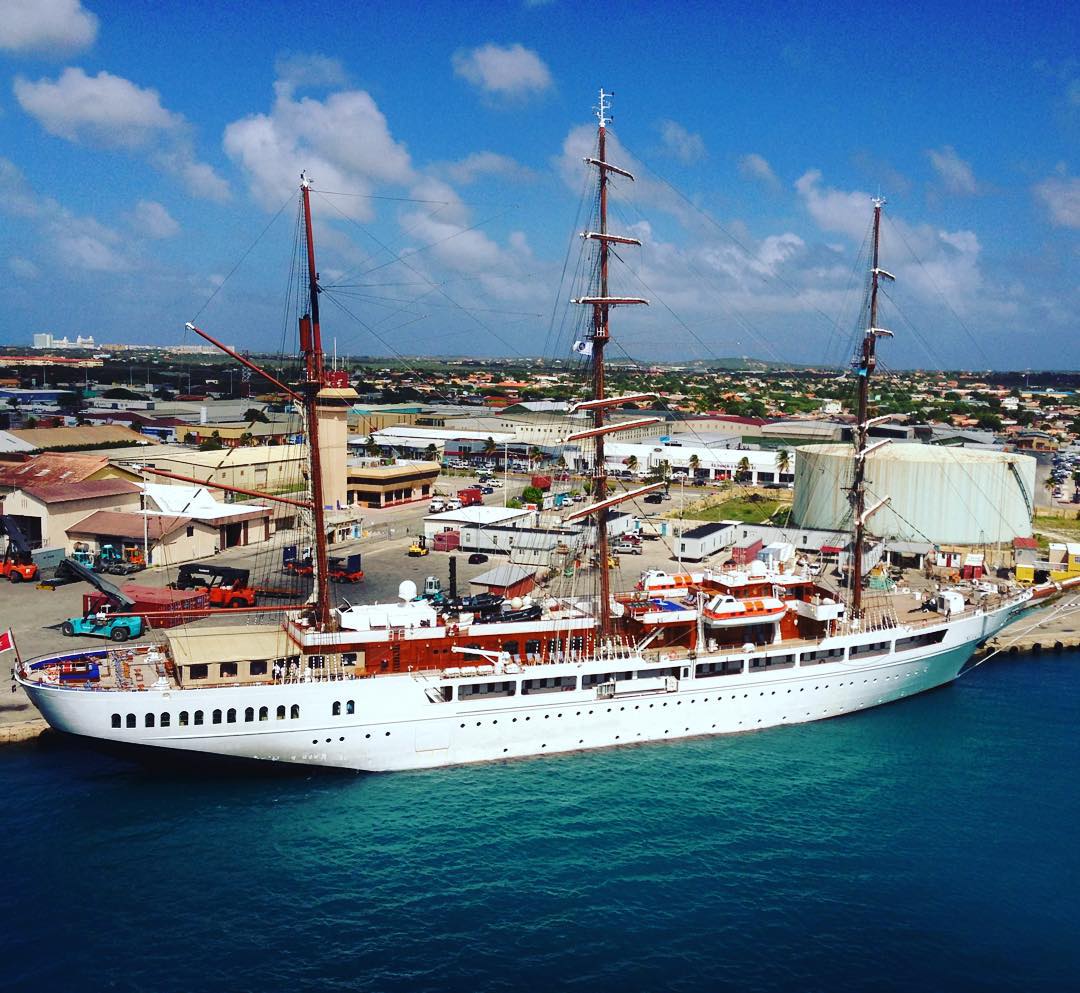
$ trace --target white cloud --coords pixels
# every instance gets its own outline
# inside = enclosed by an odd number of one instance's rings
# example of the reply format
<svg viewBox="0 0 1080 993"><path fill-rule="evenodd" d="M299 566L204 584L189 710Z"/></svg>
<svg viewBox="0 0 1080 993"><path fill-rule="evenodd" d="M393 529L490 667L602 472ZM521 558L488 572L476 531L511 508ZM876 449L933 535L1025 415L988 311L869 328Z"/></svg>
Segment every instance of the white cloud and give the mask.
<svg viewBox="0 0 1080 993"><path fill-rule="evenodd" d="M0 49L18 53L31 53L60 56L85 49L95 41L98 29L98 17L83 8L79 0L5 0L0 6Z"/></svg>
<svg viewBox="0 0 1080 993"><path fill-rule="evenodd" d="M739 172L745 177L759 182L772 189L780 188L780 182L769 163L764 157L757 153L749 153L739 158Z"/></svg>
<svg viewBox="0 0 1080 993"><path fill-rule="evenodd" d="M499 176L515 180L531 180L535 178L535 173L511 157L488 151L473 153L458 161L434 166L435 170L449 177L452 181L464 185L471 184L484 175Z"/></svg>
<svg viewBox="0 0 1080 993"><path fill-rule="evenodd" d="M347 73L339 60L316 53L298 53L283 56L275 61L275 74L278 81L289 84L292 88L325 86L328 87L341 87L347 83Z"/></svg>
<svg viewBox="0 0 1080 993"><path fill-rule="evenodd" d="M866 232L871 198L869 194L857 191L847 192L821 186L822 175L820 170L812 169L799 178L794 185L810 215L822 230L844 234L859 243Z"/></svg>
<svg viewBox="0 0 1080 993"><path fill-rule="evenodd" d="M100 272L128 270L135 267L135 259L124 251L124 242L119 233L91 217L75 214L52 198L38 196L30 186L20 170L8 160L0 158L0 177L6 188L16 191L17 196L0 199L0 210L28 219L36 226L46 248L57 256L62 263L73 268Z"/></svg>
<svg viewBox="0 0 1080 993"><path fill-rule="evenodd" d="M1034 193L1047 209L1052 223L1059 227L1080 228L1080 177L1069 177L1063 174L1046 178L1034 187Z"/></svg>
<svg viewBox="0 0 1080 993"><path fill-rule="evenodd" d="M553 83L549 69L537 53L519 44L503 46L490 43L473 49L460 49L451 57L455 74L490 95L514 98L542 92L550 88Z"/></svg>
<svg viewBox="0 0 1080 993"><path fill-rule="evenodd" d="M295 96L292 78L275 83L275 102L269 114L254 114L229 124L225 129L224 148L229 157L247 173L251 193L268 209L276 209L290 192L296 190L300 172L307 169L317 189L361 195L335 200L335 208L348 217L365 220L373 216L371 205L362 195L370 193L376 183L408 184L415 178L407 147L393 138L385 117L367 91L348 90L331 93L324 100Z"/></svg>
<svg viewBox="0 0 1080 993"><path fill-rule="evenodd" d="M932 166L939 176L946 191L952 194L964 196L972 196L978 192L978 186L971 165L960 157L952 146L947 145L939 149L929 149L927 153Z"/></svg>
<svg viewBox="0 0 1080 993"><path fill-rule="evenodd" d="M139 233L151 239L166 239L174 236L180 231L180 226L163 205L156 201L140 199L137 203L132 214L131 221L133 228Z"/></svg>
<svg viewBox="0 0 1080 993"><path fill-rule="evenodd" d="M18 278L24 280L35 280L39 278L41 274L39 266L32 261L19 256L12 256L7 261L9 270Z"/></svg>
<svg viewBox="0 0 1080 993"><path fill-rule="evenodd" d="M209 199L222 200L228 197L228 185L206 164L197 161L193 151L189 126L183 116L169 111L163 106L156 90L140 87L124 78L102 71L91 77L80 68L69 67L55 81L44 78L34 82L18 76L14 84L15 96L23 109L37 120L46 131L71 142L111 147L144 154L154 167L178 177L194 195Z"/></svg>
<svg viewBox="0 0 1080 993"><path fill-rule="evenodd" d="M702 160L707 156L704 141L700 135L689 131L678 123L672 120L662 120L658 126L666 152L684 164L692 164Z"/></svg>

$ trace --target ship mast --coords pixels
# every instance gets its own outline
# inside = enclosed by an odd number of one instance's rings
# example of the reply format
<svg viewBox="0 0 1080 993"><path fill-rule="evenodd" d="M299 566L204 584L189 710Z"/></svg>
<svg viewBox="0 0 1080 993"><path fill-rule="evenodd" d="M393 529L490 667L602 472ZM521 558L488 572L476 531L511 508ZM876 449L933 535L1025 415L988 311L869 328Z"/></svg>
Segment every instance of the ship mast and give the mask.
<svg viewBox="0 0 1080 993"><path fill-rule="evenodd" d="M867 510L866 503L866 459L872 449L879 446L869 446L869 380L876 366L876 343L879 336L892 336L891 332L877 326L879 282L882 277L892 281L896 277L879 267L880 221L882 208L886 201L882 198L874 198L873 238L868 326L864 333L855 363L858 387L854 471L854 476L849 497L852 508L854 527L851 616L859 620L863 615L862 588L864 569L863 558L866 524L870 516L884 505L884 500Z"/></svg>
<svg viewBox="0 0 1080 993"><path fill-rule="evenodd" d="M319 292L310 207L310 178L301 173L301 193L304 223L309 299L309 311L299 319L301 353L304 360L304 377L300 385L308 438L310 479L312 499L314 596L318 625L323 631L330 626L330 603L328 593L328 567L326 541L325 506L319 437L318 396L325 384L325 375L319 316Z"/></svg>
<svg viewBox="0 0 1080 993"><path fill-rule="evenodd" d="M591 435L594 439L594 512L597 530L597 551L600 573L600 597L599 622L601 636L610 635L612 626L610 599L609 545L607 529L609 508L604 439L609 430L605 428L605 412L606 408L604 350L610 338L609 314L612 306L623 304L646 304L646 299L609 296L608 275L611 243L641 245L637 239L609 234L607 220L607 201L610 172L634 180L630 173L606 162L606 129L610 119L608 112L612 94L601 89L596 113L598 121L598 153L596 158L587 158L585 162L598 168L598 231L583 231L582 238L598 241L598 295L579 298L574 302L592 307L592 328L590 336L593 388L591 408L593 424Z"/></svg>

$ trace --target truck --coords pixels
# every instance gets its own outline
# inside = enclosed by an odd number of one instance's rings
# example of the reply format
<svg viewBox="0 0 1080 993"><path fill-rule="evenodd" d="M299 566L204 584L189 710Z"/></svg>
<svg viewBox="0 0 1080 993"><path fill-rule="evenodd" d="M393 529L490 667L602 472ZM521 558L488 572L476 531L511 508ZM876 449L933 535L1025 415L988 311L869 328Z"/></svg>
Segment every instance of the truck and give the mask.
<svg viewBox="0 0 1080 993"><path fill-rule="evenodd" d="M463 507L483 504L483 494L479 487L468 487L459 490L457 495Z"/></svg>
<svg viewBox="0 0 1080 993"><path fill-rule="evenodd" d="M3 558L0 562L0 578L7 578L12 584L26 581L32 581L38 577L39 572L38 567L34 562L30 545L12 516L4 515L0 519L0 529L7 537L7 543Z"/></svg>
<svg viewBox="0 0 1080 993"><path fill-rule="evenodd" d="M549 475L533 475L531 478L531 485L541 490L547 490L551 488L552 484L552 477Z"/></svg>
<svg viewBox="0 0 1080 993"><path fill-rule="evenodd" d="M103 544L95 561L95 571L116 575L128 575L146 568L145 559L141 549L135 545L130 545L120 548L111 544Z"/></svg>
<svg viewBox="0 0 1080 993"><path fill-rule="evenodd" d="M65 571L78 576L99 590L100 600L94 601L88 596L84 596L84 611L82 616L69 618L61 624L61 633L68 637L77 635L106 638L116 642L123 642L133 637L140 637L144 630L144 618L137 616L112 616L113 613L131 614L136 603L133 599L83 565L70 559L66 559Z"/></svg>
<svg viewBox="0 0 1080 993"><path fill-rule="evenodd" d="M209 595L206 589L176 590L165 587L151 587L127 582L120 591L134 605L124 613L139 614L144 623L144 628L166 628L173 627L210 615ZM109 597L100 591L83 594L83 614L97 613L109 604Z"/></svg>

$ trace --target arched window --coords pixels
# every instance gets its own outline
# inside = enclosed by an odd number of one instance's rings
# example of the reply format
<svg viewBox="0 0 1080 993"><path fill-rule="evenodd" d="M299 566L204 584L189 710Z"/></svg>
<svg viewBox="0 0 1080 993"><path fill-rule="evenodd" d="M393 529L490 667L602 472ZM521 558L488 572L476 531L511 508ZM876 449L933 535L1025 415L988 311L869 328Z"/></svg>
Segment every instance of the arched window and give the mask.
<svg viewBox="0 0 1080 993"><path fill-rule="evenodd" d="M203 711L199 710L194 712L194 725L202 725L204 722L204 716Z"/></svg>
<svg viewBox="0 0 1080 993"><path fill-rule="evenodd" d="M227 723L235 723L237 718L237 713L234 708L230 708L227 712Z"/></svg>
<svg viewBox="0 0 1080 993"><path fill-rule="evenodd" d="M155 726L155 715L152 713L147 713L145 716L145 727L151 728Z"/></svg>
<svg viewBox="0 0 1080 993"><path fill-rule="evenodd" d="M300 715L300 708L299 704L294 704L291 706L290 719L299 719Z"/></svg>
<svg viewBox="0 0 1080 993"><path fill-rule="evenodd" d="M117 713L113 713L111 720L111 726L117 729L121 728L121 715Z"/></svg>
<svg viewBox="0 0 1080 993"><path fill-rule="evenodd" d="M355 714L355 703L352 699L346 702L346 713L350 715Z"/></svg>
<svg viewBox="0 0 1080 993"><path fill-rule="evenodd" d="M219 709L214 709L212 716L212 724L218 724L222 723L222 711Z"/></svg>
<svg viewBox="0 0 1080 993"><path fill-rule="evenodd" d="M160 716L160 727L169 727L171 722L171 716L169 712L162 712Z"/></svg>
<svg viewBox="0 0 1080 993"><path fill-rule="evenodd" d="M285 705L278 705L276 712L276 719L282 720L286 718L286 709Z"/></svg>
<svg viewBox="0 0 1080 993"><path fill-rule="evenodd" d="M245 709L245 722L253 722L255 718L254 708L250 707Z"/></svg>
<svg viewBox="0 0 1080 993"><path fill-rule="evenodd" d="M264 721L268 720L268 707L264 706L259 709L259 721Z"/></svg>
<svg viewBox="0 0 1080 993"><path fill-rule="evenodd" d="M339 716L341 713L341 705L340 701L334 701L332 708L332 716Z"/></svg>
<svg viewBox="0 0 1080 993"><path fill-rule="evenodd" d="M183 727L188 725L189 721L189 715L187 711L180 711L178 719L178 725Z"/></svg>
<svg viewBox="0 0 1080 993"><path fill-rule="evenodd" d="M136 715L129 713L126 717L126 728L136 728Z"/></svg>

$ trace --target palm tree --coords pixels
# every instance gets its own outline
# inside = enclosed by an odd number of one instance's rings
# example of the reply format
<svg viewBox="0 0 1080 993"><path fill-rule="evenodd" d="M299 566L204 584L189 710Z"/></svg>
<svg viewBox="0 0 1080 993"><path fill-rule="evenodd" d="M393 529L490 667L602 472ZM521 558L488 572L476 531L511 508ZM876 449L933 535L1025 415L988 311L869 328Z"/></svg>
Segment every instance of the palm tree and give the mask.
<svg viewBox="0 0 1080 993"><path fill-rule="evenodd" d="M375 457L381 454L381 447L375 439L373 434L370 434L365 445L365 450L368 456Z"/></svg>
<svg viewBox="0 0 1080 993"><path fill-rule="evenodd" d="M530 468L537 462L539 462L543 457L543 452L538 447L534 446L529 450L529 458Z"/></svg>
<svg viewBox="0 0 1080 993"><path fill-rule="evenodd" d="M696 454L692 454L688 461L688 468L689 466L691 476L696 477L700 464L700 459Z"/></svg>
<svg viewBox="0 0 1080 993"><path fill-rule="evenodd" d="M489 436L484 442L482 451L486 458L491 458L497 453L498 447L493 438Z"/></svg>
<svg viewBox="0 0 1080 993"><path fill-rule="evenodd" d="M740 460L737 466L737 476L739 481L745 481L752 473L750 462L747 456L743 456Z"/></svg>
<svg viewBox="0 0 1080 993"><path fill-rule="evenodd" d="M791 461L789 452L785 449L780 449L776 455L776 466L779 475L789 474Z"/></svg>
<svg viewBox="0 0 1080 993"><path fill-rule="evenodd" d="M630 455L625 462L628 470L632 473L636 472L638 465L638 458L634 455Z"/></svg>
<svg viewBox="0 0 1080 993"><path fill-rule="evenodd" d="M434 462L438 461L437 446L433 443L427 446L425 453L428 461Z"/></svg>

